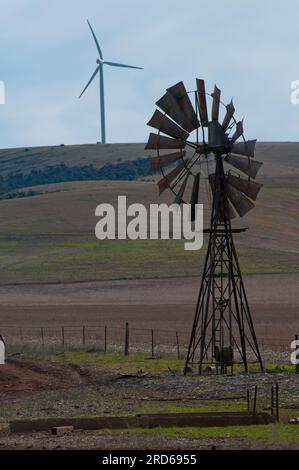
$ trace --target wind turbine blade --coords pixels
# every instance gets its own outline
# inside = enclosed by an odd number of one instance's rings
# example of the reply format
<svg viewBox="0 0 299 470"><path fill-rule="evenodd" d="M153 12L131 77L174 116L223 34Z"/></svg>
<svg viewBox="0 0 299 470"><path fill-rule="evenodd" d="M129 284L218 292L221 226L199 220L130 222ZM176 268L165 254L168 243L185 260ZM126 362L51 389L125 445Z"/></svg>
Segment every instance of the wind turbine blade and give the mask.
<svg viewBox="0 0 299 470"><path fill-rule="evenodd" d="M107 65L119 67L130 68L134 69L138 69L143 70L143 68L142 67L138 67L124 64L111 62L107 61L102 62Z"/></svg>
<svg viewBox="0 0 299 470"><path fill-rule="evenodd" d="M87 84L79 96L79 98L81 97L86 90L97 74L100 68L100 66L98 66L91 77Z"/></svg>
<svg viewBox="0 0 299 470"><path fill-rule="evenodd" d="M93 30L90 23L89 24L89 20L87 18L87 22L91 31L92 34L95 42L96 44L97 49L99 53L100 58L103 60L103 55L97 39Z"/></svg>

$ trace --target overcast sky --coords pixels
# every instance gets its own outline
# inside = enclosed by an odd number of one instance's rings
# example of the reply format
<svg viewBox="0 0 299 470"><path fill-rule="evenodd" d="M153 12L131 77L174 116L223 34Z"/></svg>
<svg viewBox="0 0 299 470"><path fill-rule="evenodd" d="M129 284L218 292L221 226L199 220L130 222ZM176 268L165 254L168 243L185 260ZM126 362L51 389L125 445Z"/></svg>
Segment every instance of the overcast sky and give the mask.
<svg viewBox="0 0 299 470"><path fill-rule="evenodd" d="M0 78L6 85L6 105L0 105L0 148L37 145L89 143L99 141L99 106L98 83L96 79L79 101L78 96L96 67L97 51L86 22L87 17L94 28L106 59L144 67L143 71L105 67L105 78L107 122L107 142L138 142L147 140L148 130L146 123L154 111L154 104L167 88L182 79L189 90L194 89L195 77L204 78L210 91L215 83L221 88L223 101L228 102L233 96L238 118L245 116L246 137L262 140L299 140L299 105L290 104L291 82L299 78L299 2L295 0L280 1L254 0L243 2L236 0L84 0L1 0L0 29Z"/></svg>

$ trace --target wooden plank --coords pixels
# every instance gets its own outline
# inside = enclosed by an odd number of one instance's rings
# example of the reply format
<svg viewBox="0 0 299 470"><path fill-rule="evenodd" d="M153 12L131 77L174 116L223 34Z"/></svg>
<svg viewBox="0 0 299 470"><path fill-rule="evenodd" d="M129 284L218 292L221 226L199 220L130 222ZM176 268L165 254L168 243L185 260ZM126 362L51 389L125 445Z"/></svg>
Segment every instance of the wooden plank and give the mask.
<svg viewBox="0 0 299 470"><path fill-rule="evenodd" d="M51 430L51 434L54 435L60 435L67 434L73 431L74 430L74 426L60 426L56 427L53 427Z"/></svg>

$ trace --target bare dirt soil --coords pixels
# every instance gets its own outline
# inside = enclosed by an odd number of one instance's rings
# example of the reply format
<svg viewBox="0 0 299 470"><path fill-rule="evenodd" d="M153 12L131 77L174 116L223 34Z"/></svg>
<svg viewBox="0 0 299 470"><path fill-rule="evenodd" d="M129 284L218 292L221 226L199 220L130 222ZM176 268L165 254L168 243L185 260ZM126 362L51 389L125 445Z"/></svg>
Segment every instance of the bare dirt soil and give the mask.
<svg viewBox="0 0 299 470"><path fill-rule="evenodd" d="M143 280L91 282L70 284L0 286L0 295L2 306L0 313L0 322L4 325L21 325L78 324L92 322L104 325L120 326L128 321L132 327L190 331L199 287L199 278L174 278L172 279L155 279ZM274 274L272 275L248 275L244 279L253 317L258 334L262 337L269 338L293 339L295 332L299 332L299 274Z"/></svg>
<svg viewBox="0 0 299 470"><path fill-rule="evenodd" d="M39 361L21 358L10 358L7 364L1 369L0 380L0 426L3 422L0 434L0 449L79 449L90 448L105 449L206 449L214 445L218 448L240 449L277 448L298 448L298 441L285 443L275 440L275 430L272 439L256 439L236 434L231 437L224 427L216 436L187 434L182 430L170 435L158 429L153 432L141 432L137 430L123 431L77 431L69 435L55 437L48 432L13 434L3 425L13 419L32 419L37 418L124 415L165 410L177 412L176 406L193 412L195 406L229 407L239 406L246 410L246 389L258 384L259 388L258 406L261 410L269 401L269 392L271 384L278 381L281 392L281 406L286 407L281 420L287 421L289 414L294 415L299 406L298 376L286 373L241 375L231 376L182 376L182 372L178 370L174 374L165 369L130 376L119 375L125 371L116 364L109 367L99 361L81 364L58 362L46 360Z"/></svg>

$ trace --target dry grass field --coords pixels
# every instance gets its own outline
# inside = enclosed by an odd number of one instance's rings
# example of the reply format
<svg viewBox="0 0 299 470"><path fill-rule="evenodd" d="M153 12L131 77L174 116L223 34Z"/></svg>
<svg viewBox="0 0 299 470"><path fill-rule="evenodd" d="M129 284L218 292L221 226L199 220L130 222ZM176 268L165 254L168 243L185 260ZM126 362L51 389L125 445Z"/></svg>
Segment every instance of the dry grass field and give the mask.
<svg viewBox="0 0 299 470"><path fill-rule="evenodd" d="M118 195L127 195L128 204L139 201L147 206L151 203L171 200L168 194L159 199L155 179L148 177L141 181L104 181L74 182L46 185L37 188L44 193L31 197L0 201L1 219L0 250L0 289L3 307L0 314L1 321L9 322L90 321L123 321L127 319L136 323L156 324L157 321L165 326L170 322L179 327L190 323L196 298L205 248L197 252L184 251L182 242L177 240L147 241L108 240L100 242L95 238L94 231L96 220L94 214L96 206L103 201L116 205ZM299 143L258 143L256 157L264 162L260 179L264 184L256 208L243 219L234 222L235 226L249 227L247 231L236 237L242 269L245 274L255 318L263 335L270 324L278 332L281 324L286 334L297 329L298 289L294 288L298 280L299 260L299 211L298 207L299 185ZM2 150L0 154L0 167L3 172L25 171L62 162L70 165L101 164L145 156L142 144L115 144L106 146L94 145ZM209 205L203 193L206 225ZM105 302L107 290L112 292L113 302ZM156 293L153 307L152 292Z"/></svg>
<svg viewBox="0 0 299 470"><path fill-rule="evenodd" d="M200 377L182 377L183 359L177 360L175 356L149 360L149 354L131 353L127 358L118 353L81 352L63 352L53 355L26 355L22 349L24 338L17 355L10 356L0 375L0 449L113 448L208 449L213 445L220 449L298 448L298 426L287 425L289 417L298 415L298 379L290 365L284 366L267 363L267 374ZM86 325L91 332L94 325L107 325L112 330L128 321L131 328L170 332L177 331L188 338L197 296L205 248L197 252L184 251L182 241L118 240L98 241L94 234L96 206L102 202L116 204L118 195L126 195L129 203L171 202L169 196L157 197L156 178L148 177L138 181L98 181L62 183L33 187L42 193L31 197L0 201L1 224L0 241L0 326L11 325L24 332L24 327L77 326ZM275 338L284 343L287 356L290 342L299 330L298 312L299 308L299 184L299 143L259 143L256 158L265 161L260 180L264 183L256 208L243 220L236 221L235 226L249 227L247 231L237 236L236 240L245 283L258 336L271 342ZM69 436L53 437L48 433L17 435L7 432L9 419L110 415L114 416L146 412L219 411L243 410L246 405L246 389L259 385L258 409L262 410L269 405L269 387L276 381L281 385L281 423L272 425L246 426L230 426L226 428L176 428L145 430L77 432ZM63 162L68 165L92 165L99 167L109 161L114 162L148 156L143 150L143 144L117 144L104 146L94 145L0 150L0 169L3 174L20 170L27 172ZM209 206L208 199L203 195L206 225Z"/></svg>

